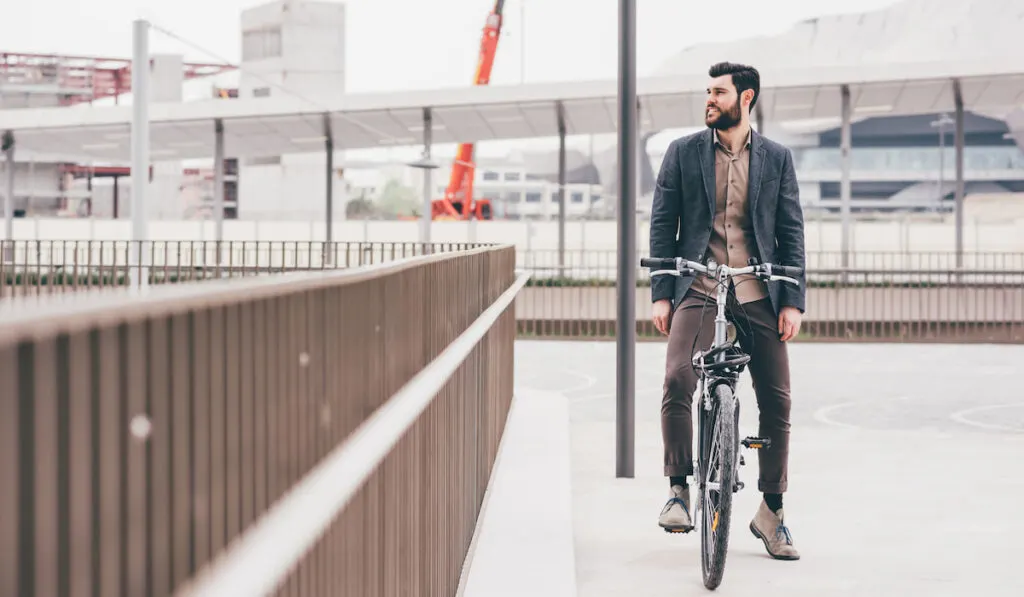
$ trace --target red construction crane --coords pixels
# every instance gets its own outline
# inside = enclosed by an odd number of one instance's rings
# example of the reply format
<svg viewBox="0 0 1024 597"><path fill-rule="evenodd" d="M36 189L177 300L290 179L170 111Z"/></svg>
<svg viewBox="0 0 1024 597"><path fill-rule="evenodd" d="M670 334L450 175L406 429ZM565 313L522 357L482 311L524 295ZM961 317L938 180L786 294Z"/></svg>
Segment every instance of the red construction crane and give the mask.
<svg viewBox="0 0 1024 597"><path fill-rule="evenodd" d="M473 161L474 144L464 143L459 145L444 198L432 201L432 219L463 220L473 218L484 220L492 219L492 206L488 199L473 199L473 182L475 167ZM494 8L487 18L482 37L477 68L474 79L474 85L488 85L502 28L504 0L496 0Z"/></svg>

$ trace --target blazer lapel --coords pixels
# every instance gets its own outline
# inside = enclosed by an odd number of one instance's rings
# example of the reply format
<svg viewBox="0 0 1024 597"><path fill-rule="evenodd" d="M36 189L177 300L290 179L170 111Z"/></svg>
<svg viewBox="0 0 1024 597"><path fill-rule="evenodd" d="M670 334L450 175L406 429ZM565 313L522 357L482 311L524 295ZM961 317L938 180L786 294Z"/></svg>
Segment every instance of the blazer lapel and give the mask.
<svg viewBox="0 0 1024 597"><path fill-rule="evenodd" d="M761 183L764 159L764 149L759 135L755 131L751 131L751 141L749 171L748 184L748 202L750 206L750 212L751 216L757 213L757 205Z"/></svg>
<svg viewBox="0 0 1024 597"><path fill-rule="evenodd" d="M706 129L706 131L702 136L699 145L699 151L701 170L705 188L706 196L710 212L713 219L716 209L715 174L715 150L713 133L711 129Z"/></svg>

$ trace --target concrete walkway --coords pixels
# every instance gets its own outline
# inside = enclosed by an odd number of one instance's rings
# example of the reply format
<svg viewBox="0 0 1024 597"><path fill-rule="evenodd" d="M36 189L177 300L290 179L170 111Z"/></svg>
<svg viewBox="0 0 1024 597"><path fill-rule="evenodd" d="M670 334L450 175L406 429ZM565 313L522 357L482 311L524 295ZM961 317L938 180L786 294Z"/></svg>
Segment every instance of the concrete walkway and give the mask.
<svg viewBox="0 0 1024 597"><path fill-rule="evenodd" d="M727 574L716 594L748 597L799 596L1019 596L1023 592L1024 508L1024 346L950 345L842 345L796 344L791 346L794 396L790 490L786 495L787 520L803 558L796 562L772 561L746 528L761 496L756 492L756 456L751 452L740 476L748 486L736 496ZM519 342L517 346L517 387L561 393L570 400L573 525L577 591L581 597L613 596L646 597L706 594L700 579L699 535L667 535L656 526L656 517L667 496L667 481L661 476L660 389L665 356L663 343L637 345L636 479L615 479L614 434L615 347L613 343ZM741 434L756 431L756 405L746 374L740 388L742 403Z"/></svg>

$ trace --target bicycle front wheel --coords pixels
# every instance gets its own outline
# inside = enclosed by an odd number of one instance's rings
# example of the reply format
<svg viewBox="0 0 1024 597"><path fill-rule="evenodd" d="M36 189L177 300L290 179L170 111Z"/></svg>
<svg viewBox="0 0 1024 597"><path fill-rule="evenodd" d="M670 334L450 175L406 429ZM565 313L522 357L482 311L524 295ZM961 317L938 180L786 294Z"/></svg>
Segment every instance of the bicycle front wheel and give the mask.
<svg viewBox="0 0 1024 597"><path fill-rule="evenodd" d="M732 497L734 492L737 445L735 419L735 403L731 386L723 383L714 388L711 412L701 408L700 441L701 445L700 482L702 569L704 586L712 590L718 587L723 577L729 538Z"/></svg>

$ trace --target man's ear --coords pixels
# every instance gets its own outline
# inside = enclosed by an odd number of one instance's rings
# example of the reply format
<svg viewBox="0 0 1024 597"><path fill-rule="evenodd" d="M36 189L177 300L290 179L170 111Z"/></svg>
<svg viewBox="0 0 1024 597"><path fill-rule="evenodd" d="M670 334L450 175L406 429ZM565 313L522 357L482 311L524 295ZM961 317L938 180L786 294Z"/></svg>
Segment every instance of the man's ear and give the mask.
<svg viewBox="0 0 1024 597"><path fill-rule="evenodd" d="M742 105L749 109L754 97L754 91L751 89L746 89L741 95Z"/></svg>

